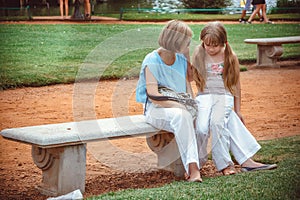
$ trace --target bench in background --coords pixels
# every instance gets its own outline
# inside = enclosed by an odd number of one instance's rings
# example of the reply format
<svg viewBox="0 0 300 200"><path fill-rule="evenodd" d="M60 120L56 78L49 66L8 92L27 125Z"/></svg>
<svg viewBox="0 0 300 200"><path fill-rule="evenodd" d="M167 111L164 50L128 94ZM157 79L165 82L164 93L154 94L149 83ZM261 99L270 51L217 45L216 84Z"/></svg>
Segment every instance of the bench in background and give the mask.
<svg viewBox="0 0 300 200"><path fill-rule="evenodd" d="M300 43L300 36L294 36L290 37L286 37L266 38L262 38L248 39L244 40L245 43L252 44L256 44L257 46L257 64L255 64L259 67L280 67L277 63L278 58L283 54L283 49L282 44L296 43Z"/></svg>
<svg viewBox="0 0 300 200"><path fill-rule="evenodd" d="M86 143L96 141L107 139L116 139L122 137L128 137L146 135L147 143L151 150L157 154L158 160L158 165L163 166L174 172L176 176L183 176L184 170L173 134L168 132L158 130L147 123L146 123L143 115L135 115L125 117L101 119L75 122L24 127L7 129L2 130L0 134L7 139L32 145L32 157L34 162L42 171L42 183L37 187L41 193L50 196L56 196L65 194L73 191L79 188L83 194L85 190L86 158Z"/></svg>

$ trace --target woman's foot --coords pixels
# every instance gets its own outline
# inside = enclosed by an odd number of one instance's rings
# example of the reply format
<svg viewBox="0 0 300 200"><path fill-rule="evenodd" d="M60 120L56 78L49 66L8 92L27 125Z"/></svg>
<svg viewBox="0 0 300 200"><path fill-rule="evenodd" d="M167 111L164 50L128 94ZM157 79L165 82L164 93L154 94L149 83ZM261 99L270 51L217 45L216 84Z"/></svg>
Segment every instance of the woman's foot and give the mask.
<svg viewBox="0 0 300 200"><path fill-rule="evenodd" d="M189 174L185 173L185 179L189 182L202 182L202 180L201 176L200 171L196 163L190 163L189 166L189 170L190 174L188 175Z"/></svg>
<svg viewBox="0 0 300 200"><path fill-rule="evenodd" d="M223 169L222 171L223 175L228 176L229 175L233 175L237 173L234 167L235 166L230 165L229 166Z"/></svg>
<svg viewBox="0 0 300 200"><path fill-rule="evenodd" d="M202 178L201 177L200 172L199 170L199 175L197 175L191 176L193 175L189 176L186 172L184 175L185 177L185 181L186 180L189 182L202 182Z"/></svg>

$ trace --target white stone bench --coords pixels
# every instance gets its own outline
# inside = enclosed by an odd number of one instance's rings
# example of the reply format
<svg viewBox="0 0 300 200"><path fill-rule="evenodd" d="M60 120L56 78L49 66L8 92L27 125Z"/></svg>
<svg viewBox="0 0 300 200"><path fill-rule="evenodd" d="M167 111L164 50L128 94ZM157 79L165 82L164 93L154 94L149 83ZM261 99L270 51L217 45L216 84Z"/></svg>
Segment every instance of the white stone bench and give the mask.
<svg viewBox="0 0 300 200"><path fill-rule="evenodd" d="M255 64L259 67L278 67L280 66L276 63L278 59L283 53L283 49L282 44L295 43L300 43L300 36L294 36L290 37L265 38L245 39L244 42L250 44L257 44L257 64Z"/></svg>
<svg viewBox="0 0 300 200"><path fill-rule="evenodd" d="M17 128L5 129L0 132L3 137L7 139L32 145L32 157L34 162L42 171L42 183L37 187L41 193L50 196L56 196L66 194L79 188L83 194L85 190L86 158L86 143L96 141L107 139L114 139L122 137L128 137L146 135L147 145L158 155L158 164L165 164L169 161L168 169L173 170L176 176L183 176L184 170L178 151L177 145L172 134L167 132L158 130L150 125L146 123L143 115L135 115L126 117L112 118L75 122L55 124L35 126Z"/></svg>

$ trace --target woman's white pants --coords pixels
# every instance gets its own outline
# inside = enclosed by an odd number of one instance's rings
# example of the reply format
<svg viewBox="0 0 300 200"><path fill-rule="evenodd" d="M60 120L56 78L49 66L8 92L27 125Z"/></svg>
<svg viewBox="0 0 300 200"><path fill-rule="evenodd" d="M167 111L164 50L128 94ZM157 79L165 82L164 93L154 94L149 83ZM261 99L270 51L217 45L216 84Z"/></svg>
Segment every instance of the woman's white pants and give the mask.
<svg viewBox="0 0 300 200"><path fill-rule="evenodd" d="M189 174L189 163L196 163L200 170L196 138L193 120L191 114L186 110L178 108L168 108L158 107L153 104L149 104L145 113L146 117L146 121L155 127L161 130L165 130L173 133L176 141L181 158L183 164L186 172Z"/></svg>
<svg viewBox="0 0 300 200"><path fill-rule="evenodd" d="M212 158L218 170L220 171L228 166L233 164L230 153L230 150L236 161L240 164L244 163L248 159L252 157L261 147L256 140L244 125L236 113L232 110L234 105L234 100L233 96L229 95L206 94L196 96L199 111L196 123L196 134L199 150L198 155L199 153L200 164L202 165L207 161L208 151L208 142L211 133L211 144Z"/></svg>

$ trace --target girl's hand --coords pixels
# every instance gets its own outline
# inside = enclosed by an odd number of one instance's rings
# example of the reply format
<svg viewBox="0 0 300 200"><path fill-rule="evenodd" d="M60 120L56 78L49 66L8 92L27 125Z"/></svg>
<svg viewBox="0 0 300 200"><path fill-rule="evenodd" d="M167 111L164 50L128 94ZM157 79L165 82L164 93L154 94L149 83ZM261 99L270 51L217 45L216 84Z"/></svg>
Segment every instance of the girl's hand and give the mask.
<svg viewBox="0 0 300 200"><path fill-rule="evenodd" d="M245 122L243 117L241 113L239 112L237 112L237 114L240 119L245 126Z"/></svg>

